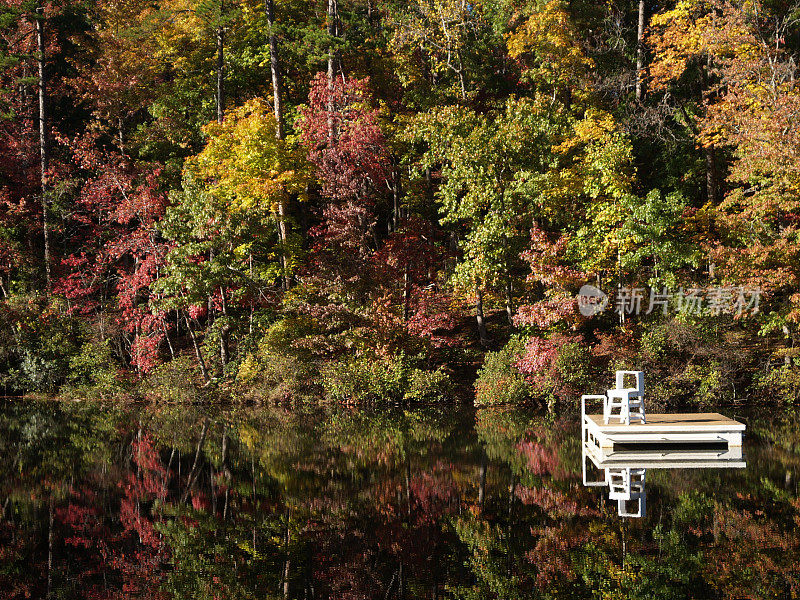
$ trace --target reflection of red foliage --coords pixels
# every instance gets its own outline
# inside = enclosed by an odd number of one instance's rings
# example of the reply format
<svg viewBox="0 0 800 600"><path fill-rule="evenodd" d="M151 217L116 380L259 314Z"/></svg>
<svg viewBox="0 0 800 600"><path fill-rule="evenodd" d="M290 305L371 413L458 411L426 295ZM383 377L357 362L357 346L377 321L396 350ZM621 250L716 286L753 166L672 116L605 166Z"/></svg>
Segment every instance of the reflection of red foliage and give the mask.
<svg viewBox="0 0 800 600"><path fill-rule="evenodd" d="M524 504L533 505L537 505L549 515L553 517L561 518L579 516L592 516L597 514L597 510L587 507L581 507L576 499L575 494L570 494L544 487L536 488L528 488L523 486L517 489L517 495Z"/></svg>
<svg viewBox="0 0 800 600"><path fill-rule="evenodd" d="M572 566L570 551L592 540L591 532L585 525L566 521L553 526L532 528L531 533L538 537L535 547L530 551L526 553L526 558L537 567L536 584L544 590L556 582L574 579L575 575Z"/></svg>
<svg viewBox="0 0 800 600"><path fill-rule="evenodd" d="M537 475L549 475L555 473L559 465L559 459L554 449L550 447L540 443L532 441L524 441L517 444L517 450L527 459L527 468L533 473Z"/></svg>
<svg viewBox="0 0 800 600"><path fill-rule="evenodd" d="M192 494L192 498L191 500L193 508L198 511L207 511L211 505L207 495L201 492L196 492Z"/></svg>
<svg viewBox="0 0 800 600"><path fill-rule="evenodd" d="M129 473L121 485L124 494L120 504L120 520L123 526L123 536L138 540L135 551L129 552L117 552L111 560L111 564L120 571L124 580L123 588L127 596L137 595L147 590L151 597L162 597L150 591L158 586L158 574L160 566L166 559L164 545L146 506L156 499L164 500L165 494L166 470L162 465L156 448L150 436L146 434L132 444L133 461L137 469L135 473Z"/></svg>
<svg viewBox="0 0 800 600"><path fill-rule="evenodd" d="M713 565L715 578L725 590L725 597L732 598L763 597L761 590L769 589L779 581L787 597L795 598L800 590L800 579L794 559L800 549L800 538L795 527L784 530L773 521L765 517L763 499L740 493L736 495L745 507L738 508L716 505L714 515L714 534L716 542L709 553L708 565ZM794 500L794 508L800 508L800 500ZM794 514L795 525L800 518Z"/></svg>
<svg viewBox="0 0 800 600"><path fill-rule="evenodd" d="M413 514L417 524L435 524L444 516L454 513L457 509L456 501L459 497L459 490L451 475L456 466L451 463L440 462L435 465L433 470L415 474L410 481L410 489L413 500Z"/></svg>

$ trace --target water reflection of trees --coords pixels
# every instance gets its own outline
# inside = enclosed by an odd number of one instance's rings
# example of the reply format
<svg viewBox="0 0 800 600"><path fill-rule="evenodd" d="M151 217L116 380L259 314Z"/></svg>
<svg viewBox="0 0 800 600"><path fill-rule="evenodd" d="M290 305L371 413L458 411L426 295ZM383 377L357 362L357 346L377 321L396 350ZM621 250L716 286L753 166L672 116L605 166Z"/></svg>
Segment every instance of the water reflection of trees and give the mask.
<svg viewBox="0 0 800 600"><path fill-rule="evenodd" d="M169 598L495 598L563 597L688 598L788 597L800 593L800 551L796 421L792 416L750 427L764 442L748 449L748 471L654 471L648 474L648 519L623 521L601 496L580 485L580 446L574 423L548 421L514 409L358 412L341 409L289 410L278 408L211 410L195 407L144 408L91 404L7 405L0 413L0 584L4 597Z"/></svg>

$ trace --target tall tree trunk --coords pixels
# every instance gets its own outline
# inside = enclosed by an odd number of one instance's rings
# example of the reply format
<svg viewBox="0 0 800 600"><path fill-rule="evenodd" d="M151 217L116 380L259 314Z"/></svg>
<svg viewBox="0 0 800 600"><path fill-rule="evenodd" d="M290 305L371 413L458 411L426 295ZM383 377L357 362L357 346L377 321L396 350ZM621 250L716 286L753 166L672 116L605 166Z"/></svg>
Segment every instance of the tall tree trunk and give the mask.
<svg viewBox="0 0 800 600"><path fill-rule="evenodd" d="M513 280L511 274L509 273L506 278L505 291L505 300L507 316L509 323L513 325L514 306L513 295Z"/></svg>
<svg viewBox="0 0 800 600"><path fill-rule="evenodd" d="M327 13L327 32L329 36L329 46L327 66L328 102L327 108L328 112L328 129L329 145L332 145L335 137L333 113L334 108L333 101L333 96L336 54L334 38L338 37L338 26L337 28L338 11L337 0L328 0Z"/></svg>
<svg viewBox="0 0 800 600"><path fill-rule="evenodd" d="M645 15L645 4L644 0L639 0L638 13L637 49L636 68L636 97L637 101L641 101L644 93L643 75L644 67L644 37Z"/></svg>
<svg viewBox="0 0 800 600"><path fill-rule="evenodd" d="M47 131L47 85L45 67L44 10L42 6L36 6L35 24L37 51L38 81L38 118L40 161L40 172L42 224L46 286L48 296L52 291L51 272L50 239L48 220L48 201L47 197L48 189L47 173L49 166L49 153Z"/></svg>
<svg viewBox="0 0 800 600"><path fill-rule="evenodd" d="M277 45L277 41L274 30L274 4L273 0L266 0L266 10L269 27L270 64L273 87L274 111L276 122L276 138L280 140L284 138L282 96L281 97L282 85L279 58Z"/></svg>
<svg viewBox="0 0 800 600"><path fill-rule="evenodd" d="M163 317L161 320L162 327L171 357L174 361L175 355L175 351L170 339L169 334L166 323L166 321Z"/></svg>
<svg viewBox="0 0 800 600"><path fill-rule="evenodd" d="M188 315L184 315L185 320L195 352L204 380L208 383L211 381L208 370L197 340L196 335L191 325Z"/></svg>
<svg viewBox="0 0 800 600"><path fill-rule="evenodd" d="M230 326L227 319L223 319L223 325L220 329L220 349L221 375L224 376L224 372L229 360L229 344ZM220 285L220 292L223 317L228 317L227 304L227 300L224 288Z"/></svg>
<svg viewBox="0 0 800 600"><path fill-rule="evenodd" d="M709 146L704 148L706 167L707 201L713 205L715 205L717 201L717 180L716 157L715 146Z"/></svg>
<svg viewBox="0 0 800 600"><path fill-rule="evenodd" d="M290 280L288 270L287 227L286 226L286 201L282 198L278 203L278 231L281 248L280 260L282 272L282 286L285 291L289 289L290 285Z"/></svg>
<svg viewBox="0 0 800 600"><path fill-rule="evenodd" d="M483 291L481 285L480 278L476 282L476 318L481 346L487 346L489 341L484 319L483 302Z"/></svg>
<svg viewBox="0 0 800 600"><path fill-rule="evenodd" d="M392 231L396 232L399 228L400 214L400 203L402 191L402 181L399 166L395 166L393 170L393 182L392 186L393 200Z"/></svg>
<svg viewBox="0 0 800 600"><path fill-rule="evenodd" d="M706 164L706 183L707 201L714 205L717 201L717 179L716 156L715 148L712 144L704 148L704 156ZM702 90L709 90L711 83L709 79L712 67L712 56L709 52L706 58L705 68L700 70L702 88L700 95L700 102L713 102L713 98L716 94L712 91L707 94Z"/></svg>
<svg viewBox="0 0 800 600"><path fill-rule="evenodd" d="M403 319L404 323L408 322L410 315L410 300L411 294L410 271L409 264L406 263L404 274L403 308Z"/></svg>
<svg viewBox="0 0 800 600"><path fill-rule="evenodd" d="M273 87L273 103L276 122L276 139L283 140L285 135L283 124L282 81L277 43L274 28L275 21L273 0L267 0L265 6L269 27L270 68ZM278 205L278 231L281 248L282 285L284 290L288 290L290 286L288 271L286 214L286 199L280 199Z"/></svg>
<svg viewBox="0 0 800 600"><path fill-rule="evenodd" d="M216 35L217 52L216 71L217 84L216 105L217 119L219 123L222 123L224 118L224 80L225 76L224 69L224 35L225 37L224 27L221 22L224 11L224 0L220 1L220 23L217 28Z"/></svg>

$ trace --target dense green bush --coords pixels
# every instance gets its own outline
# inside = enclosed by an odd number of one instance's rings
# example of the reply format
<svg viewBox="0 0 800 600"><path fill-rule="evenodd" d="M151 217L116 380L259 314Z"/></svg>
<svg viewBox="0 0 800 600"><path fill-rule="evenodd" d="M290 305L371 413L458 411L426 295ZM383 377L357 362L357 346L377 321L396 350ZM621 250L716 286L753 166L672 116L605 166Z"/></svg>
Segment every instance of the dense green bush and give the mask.
<svg viewBox="0 0 800 600"><path fill-rule="evenodd" d="M642 333L640 350L641 366L647 374L648 397L668 405L701 404L711 404L732 399L735 372L744 371L743 354L737 351L736 329L727 323L715 322L708 318L680 316L668 320L647 325Z"/></svg>
<svg viewBox="0 0 800 600"><path fill-rule="evenodd" d="M415 402L430 401L438 401L451 395L452 391L452 383L449 376L442 367L432 371L415 368L410 373L404 395L404 399Z"/></svg>
<svg viewBox="0 0 800 600"><path fill-rule="evenodd" d="M308 352L298 347L296 343L312 331L311 325L306 321L292 317L287 317L271 325L265 332L254 351L249 353L238 367L237 382L247 393L269 401L304 398L319 395L319 375L318 360Z"/></svg>
<svg viewBox="0 0 800 600"><path fill-rule="evenodd" d="M577 394L589 386L592 380L590 354L586 345L575 342L569 342L559 348L555 362L559 388L570 390Z"/></svg>
<svg viewBox="0 0 800 600"><path fill-rule="evenodd" d="M67 378L67 385L62 390L62 394L106 398L115 395L122 391L122 386L119 381L117 375L118 366L113 356L108 343L104 342L85 342L74 356L69 360L69 372Z"/></svg>
<svg viewBox="0 0 800 600"><path fill-rule="evenodd" d="M532 395L530 387L515 365L525 351L525 344L521 337L515 336L499 351L487 353L483 365L479 371L475 387L476 394L475 405L510 404L523 402Z"/></svg>
<svg viewBox="0 0 800 600"><path fill-rule="evenodd" d="M790 362L769 369L761 372L754 377L753 390L757 395L766 397L783 403L796 404L800 401L800 368L797 363L797 359L793 358Z"/></svg>
<svg viewBox="0 0 800 600"><path fill-rule="evenodd" d="M3 323L5 329L0 333L4 338L2 353L5 364L5 375L2 382L7 390L19 393L35 392L54 393L64 384L70 372L70 359L78 353L83 337L78 321L45 304L43 299L37 298L18 297L9 306L15 315L15 322Z"/></svg>
<svg viewBox="0 0 800 600"><path fill-rule="evenodd" d="M138 391L149 401L169 402L176 403L196 401L199 397L199 390L201 386L201 379L194 358L186 355L176 358L153 369L139 384Z"/></svg>
<svg viewBox="0 0 800 600"><path fill-rule="evenodd" d="M330 400L342 402L364 403L410 401L429 401L441 399L449 395L451 388L449 377L443 370L429 371L419 368L420 361L402 353L389 358L366 354L328 362L322 370L322 378L325 396Z"/></svg>

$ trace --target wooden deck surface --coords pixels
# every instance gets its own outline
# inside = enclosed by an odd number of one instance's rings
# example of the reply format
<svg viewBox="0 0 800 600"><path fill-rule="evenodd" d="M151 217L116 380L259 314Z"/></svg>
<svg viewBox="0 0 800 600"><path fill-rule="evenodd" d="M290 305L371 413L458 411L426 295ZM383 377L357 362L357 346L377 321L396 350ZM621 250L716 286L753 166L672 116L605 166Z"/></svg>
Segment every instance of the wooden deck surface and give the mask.
<svg viewBox="0 0 800 600"><path fill-rule="evenodd" d="M647 422L643 424L639 422L632 422L629 426L619 422L619 417L612 417L609 424L604 424L602 415L585 415L602 433L611 433L632 432L636 431L653 433L660 432L675 432L728 431L745 431L745 425L718 413L694 413L692 414L646 414Z"/></svg>

